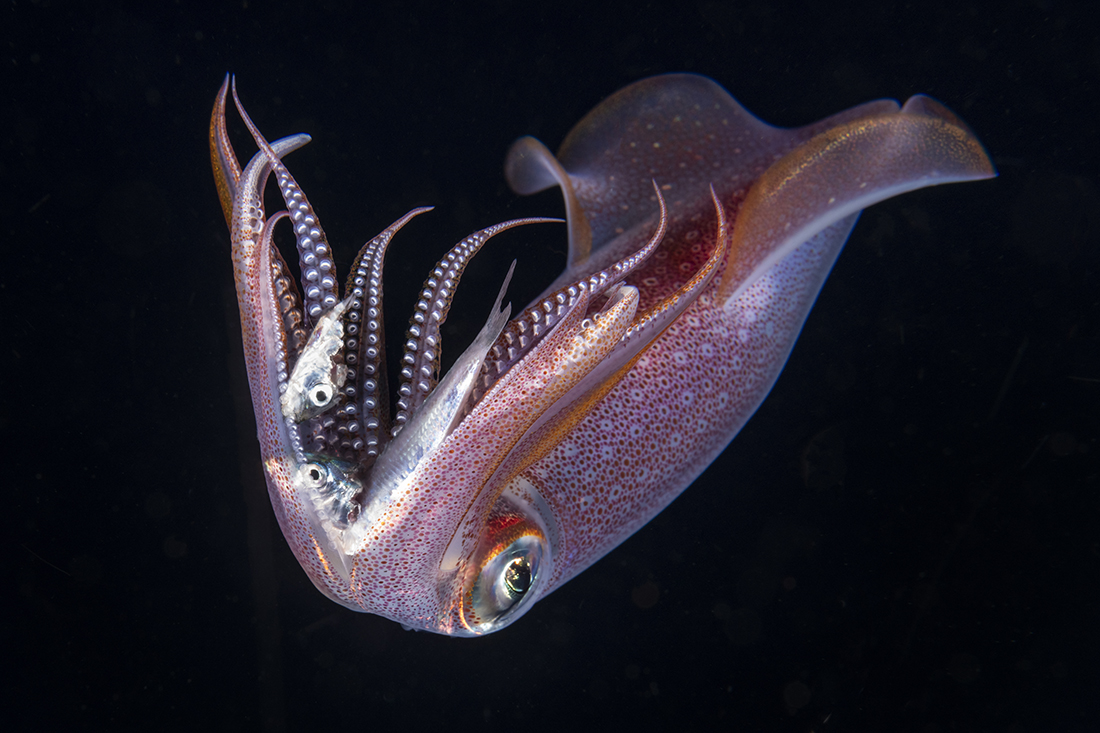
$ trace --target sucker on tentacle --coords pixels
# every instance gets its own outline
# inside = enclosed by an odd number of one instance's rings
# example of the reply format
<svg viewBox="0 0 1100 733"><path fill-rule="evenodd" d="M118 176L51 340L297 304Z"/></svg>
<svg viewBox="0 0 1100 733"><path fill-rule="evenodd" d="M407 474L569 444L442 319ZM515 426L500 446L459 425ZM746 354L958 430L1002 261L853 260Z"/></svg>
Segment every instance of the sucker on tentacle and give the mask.
<svg viewBox="0 0 1100 733"><path fill-rule="evenodd" d="M487 356L479 381L465 409L468 413L502 376L534 348L573 305L581 292L588 291L590 303L632 273L657 249L667 230L668 218L666 203L655 181L653 185L659 208L659 219L656 230L644 246L603 269L563 287L532 304L506 326Z"/></svg>
<svg viewBox="0 0 1100 733"><path fill-rule="evenodd" d="M231 85L234 103L244 122L260 150L269 157L278 186L292 222L299 256L305 319L307 327L312 327L320 316L334 306L339 299L337 273L328 242L315 211L294 178L248 115L238 97L234 78Z"/></svg>
<svg viewBox="0 0 1100 733"><path fill-rule="evenodd" d="M514 261L507 274L485 324L473 341L460 356L406 424L390 441L373 466L369 476L369 503L365 506L368 528L377 517L380 507L388 503L393 491L398 490L418 468L423 461L434 453L459 425L463 415L462 410L475 383L488 350L508 321L511 307L502 303L515 268Z"/></svg>
<svg viewBox="0 0 1100 733"><path fill-rule="evenodd" d="M709 257L695 274L678 289L645 309L639 308L628 328L624 330L618 342L604 361L576 385L564 401L592 402L602 397L624 377L636 359L688 308L698 299L717 274L727 252L729 235L724 209L712 186L711 194L716 213L717 228L714 249ZM566 418L554 418L560 423ZM531 455L539 455L533 449Z"/></svg>
<svg viewBox="0 0 1100 733"><path fill-rule="evenodd" d="M397 434L424 402L438 383L441 345L440 328L446 319L458 282L469 260L494 235L522 224L561 221L547 218L518 219L491 226L465 238L442 257L425 282L407 332L395 413L390 421L386 380L381 276L385 250L397 231L412 218L431 207L415 208L365 245L356 259L341 302L329 245L316 213L293 177L245 111L232 80L230 84L236 108L266 161L264 176L273 171L294 227L301 271L301 294L288 283L288 269L277 250L273 250L273 287L277 290L288 332L287 370L295 370L282 386L282 413L292 424L305 423L303 436L313 452L336 458L355 459L369 469L392 436ZM229 159L215 159L215 170L225 170L227 195L236 196L240 177ZM612 268L592 277L586 286L602 288L621 275ZM211 133L231 152L223 124L217 124ZM323 318L338 306L340 312L332 318ZM305 331L311 333L303 345L301 336ZM218 100L224 112L224 96ZM665 220L662 201L662 231ZM546 318L539 329L549 325Z"/></svg>
<svg viewBox="0 0 1100 733"><path fill-rule="evenodd" d="M287 334L288 368L293 369L310 335L309 330L306 325L300 293L294 277L278 248L272 247L272 284L278 304L284 327Z"/></svg>
<svg viewBox="0 0 1100 733"><path fill-rule="evenodd" d="M605 317L625 299L632 298L635 304L628 326L612 331L617 334L617 341L594 367L580 379L530 427L520 442L521 448L502 464L489 483L502 486L527 467L542 458L591 408L618 384L649 345L678 317L699 298L718 272L728 249L727 222L722 204L712 189L712 198L716 211L717 229L714 249L697 273L681 287L645 310L640 309L637 287L622 285L610 292L608 300L599 311L586 320L590 325ZM642 248L633 256L638 264L644 259Z"/></svg>
<svg viewBox="0 0 1100 733"><path fill-rule="evenodd" d="M406 334L405 351L401 361L401 378L398 390L398 400L391 433L395 436L416 412L435 387L438 380L441 350L440 330L447 317L457 285L469 261L489 239L499 233L521 225L533 223L561 223L561 219L547 218L524 218L504 222L476 232L455 245L436 265L424 283Z"/></svg>
<svg viewBox="0 0 1100 733"><path fill-rule="evenodd" d="M416 216L431 211L433 207L418 207L408 212L364 245L353 262L345 288L345 294L349 307L343 316L344 336L342 359L347 368L347 380L336 401L330 438L327 449L331 454L358 461L369 468L383 447L389 429L389 400L385 363L385 347L382 274L385 254L389 244L399 230Z"/></svg>

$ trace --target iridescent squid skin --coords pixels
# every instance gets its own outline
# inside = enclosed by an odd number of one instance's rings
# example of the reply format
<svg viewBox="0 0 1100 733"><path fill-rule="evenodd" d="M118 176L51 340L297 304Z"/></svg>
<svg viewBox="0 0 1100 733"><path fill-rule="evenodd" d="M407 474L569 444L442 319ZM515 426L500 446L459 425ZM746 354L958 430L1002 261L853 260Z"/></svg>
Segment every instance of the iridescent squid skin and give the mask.
<svg viewBox="0 0 1100 733"><path fill-rule="evenodd" d="M863 207L923 186L993 177L995 172L979 141L956 116L928 97L866 103L805 127L781 130L755 119L709 78L670 74L643 80L612 95L577 124L555 156L534 138L520 138L508 153L504 174L521 195L559 185L566 201L569 266L548 290L514 318L503 304L507 280L482 330L445 376L439 374L442 326L466 263L494 234L543 219L524 219L491 226L466 238L446 253L426 279L406 335L396 390L386 384L382 304L383 255L397 231L426 209L414 209L364 245L341 292L328 242L315 211L280 158L310 140L301 134L268 143L232 96L259 150L242 169L225 132L229 77L218 94L211 122L211 160L230 235L246 362L269 495L284 536L310 579L326 596L354 610L378 614L414 629L471 637L502 629L651 520L723 451L770 391L837 256ZM272 229L285 217L293 228L302 275L300 289L272 241ZM273 175L288 209L268 216L263 209L263 190Z"/></svg>

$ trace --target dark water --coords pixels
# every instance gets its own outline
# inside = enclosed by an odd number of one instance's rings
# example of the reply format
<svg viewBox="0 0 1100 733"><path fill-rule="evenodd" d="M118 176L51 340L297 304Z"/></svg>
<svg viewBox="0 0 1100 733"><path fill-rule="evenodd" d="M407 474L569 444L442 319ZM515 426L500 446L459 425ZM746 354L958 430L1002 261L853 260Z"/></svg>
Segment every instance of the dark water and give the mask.
<svg viewBox="0 0 1100 733"><path fill-rule="evenodd" d="M318 10L236 2L206 13L188 7L14 2L4 11L1 301L8 340L0 427L6 456L4 716L16 729L317 730L439 729L456 725L531 730L592 726L644 730L855 731L1096 731L1100 603L1100 201L1097 130L1100 28L1086 3L881 3L857 13L827 3L781 8L769 3L589 3L570 7L413 3L394 11L351 2ZM437 255L468 232L509 217L560 212L554 196L517 201L499 172L508 143L526 133L555 146L585 111L625 84L657 72L690 71L713 76L752 111L774 124L803 124L871 98L929 93L959 112L980 135L1002 174L996 181L913 192L865 212L773 394L728 451L666 513L509 629L483 640L449 640L341 609L317 594L286 548L264 495L240 358L227 237L209 169L206 133L213 98L226 70L237 74L243 101L269 138L307 131L315 141L288 160L347 262L361 243L415 204L438 206L389 257L390 334L398 334L415 288ZM511 258L520 260L514 303L537 292L560 261L560 232L504 236L471 270L453 314L455 343L473 335Z"/></svg>

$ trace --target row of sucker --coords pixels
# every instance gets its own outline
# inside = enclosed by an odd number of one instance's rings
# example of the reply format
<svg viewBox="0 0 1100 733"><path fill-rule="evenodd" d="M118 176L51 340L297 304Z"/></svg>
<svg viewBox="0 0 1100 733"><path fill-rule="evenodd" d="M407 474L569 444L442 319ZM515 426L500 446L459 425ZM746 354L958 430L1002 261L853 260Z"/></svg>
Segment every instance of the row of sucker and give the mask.
<svg viewBox="0 0 1100 733"><path fill-rule="evenodd" d="M430 211L433 207L419 207L408 212L363 246L354 261L345 287L345 295L349 303L343 318L345 336L341 356L347 369L346 380L332 410L314 419L316 450L343 459L356 461L365 468L370 467L382 449L388 436L389 418L389 403L385 363L382 274L385 252L395 234L415 216Z"/></svg>
<svg viewBox="0 0 1100 733"><path fill-rule="evenodd" d="M259 240L260 272L268 271L273 277L280 267L286 268L273 241L274 226L283 218L288 216L287 211L280 211L269 217L264 223ZM281 395L285 391L291 368L291 360L288 341L282 338L280 329L274 329L269 337L276 351L275 357L278 368L276 375L276 392ZM299 463L304 460L304 452L297 426L287 419L287 435L291 449ZM274 279L270 295L272 299L271 308L277 313L282 314L282 303ZM262 208L258 212L262 217Z"/></svg>
<svg viewBox="0 0 1100 733"><path fill-rule="evenodd" d="M309 330L305 327L301 298L294 277L277 247L271 246L272 271L272 285L278 309L281 316L287 337L288 369L292 371L299 355L309 336Z"/></svg>
<svg viewBox="0 0 1100 733"><path fill-rule="evenodd" d="M332 308L339 301L336 270L326 235L320 225L318 217L299 186L284 164L280 162L273 165L276 180L291 217L298 251L305 310L309 325L313 325L322 314Z"/></svg>
<svg viewBox="0 0 1100 733"><path fill-rule="evenodd" d="M336 269L326 237L315 212L291 174L248 115L238 97L234 80L232 92L235 104L246 126L260 150L269 158L281 194L287 207L293 226L299 257L306 326L310 328L323 313L334 306L339 299Z"/></svg>
<svg viewBox="0 0 1100 733"><path fill-rule="evenodd" d="M569 310L582 292L588 292L590 303L631 274L654 252L662 240L667 228L667 209L659 188L654 183L659 209L659 221L655 232L642 248L609 266L558 290L535 302L507 325L487 354L478 382L467 402L464 413L468 414L493 385L539 343Z"/></svg>
<svg viewBox="0 0 1100 733"><path fill-rule="evenodd" d="M525 218L504 222L476 232L455 245L436 265L424 283L406 334L404 353L400 363L400 377L396 410L390 434L395 436L410 419L431 393L438 381L441 350L441 328L448 315L455 291L462 274L470 260L491 237L503 231L526 224L556 222L561 220L549 218Z"/></svg>

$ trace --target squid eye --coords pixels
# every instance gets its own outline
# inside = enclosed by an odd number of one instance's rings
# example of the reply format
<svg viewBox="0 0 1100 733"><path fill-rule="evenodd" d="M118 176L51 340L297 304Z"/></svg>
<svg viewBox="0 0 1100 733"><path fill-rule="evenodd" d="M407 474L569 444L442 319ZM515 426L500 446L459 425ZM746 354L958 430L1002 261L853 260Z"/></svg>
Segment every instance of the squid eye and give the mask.
<svg viewBox="0 0 1100 733"><path fill-rule="evenodd" d="M510 598L521 599L530 588L533 580L530 557L515 557L504 569L502 580L504 588Z"/></svg>
<svg viewBox="0 0 1100 733"><path fill-rule="evenodd" d="M477 633L486 633L509 623L517 616L517 612L529 605L524 603L525 599L534 595L530 592L538 582L544 545L542 537L532 534L526 534L517 538L486 561L472 587L470 596L473 627Z"/></svg>
<svg viewBox="0 0 1100 733"><path fill-rule="evenodd" d="M316 408L322 408L328 405L331 401L335 391L328 385L323 383L313 385L309 388L308 395L309 402Z"/></svg>

